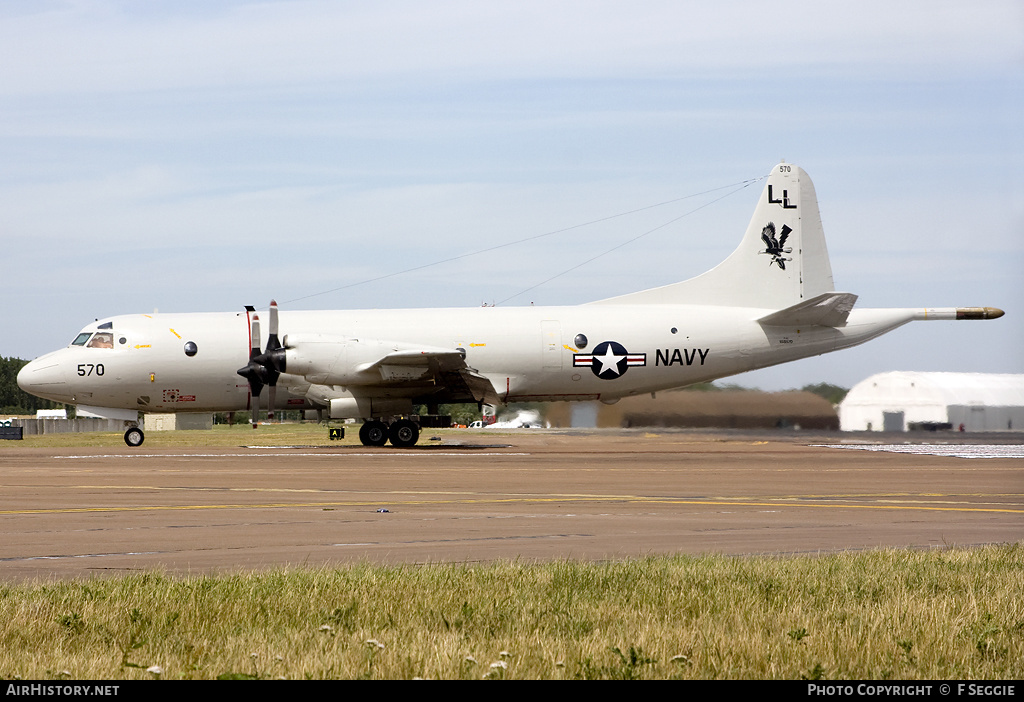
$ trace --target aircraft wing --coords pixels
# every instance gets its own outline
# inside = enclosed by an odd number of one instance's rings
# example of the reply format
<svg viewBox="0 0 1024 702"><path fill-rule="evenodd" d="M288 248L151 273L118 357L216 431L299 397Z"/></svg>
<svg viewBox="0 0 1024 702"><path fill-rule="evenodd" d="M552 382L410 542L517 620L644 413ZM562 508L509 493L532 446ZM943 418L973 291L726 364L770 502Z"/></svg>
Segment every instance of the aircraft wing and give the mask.
<svg viewBox="0 0 1024 702"><path fill-rule="evenodd" d="M377 360L359 365L355 371L364 378L374 370L380 373L382 385L433 382L437 387L436 395L444 401L457 402L472 401L498 405L499 399L491 381L466 365L464 351L460 349L403 349L390 352Z"/></svg>
<svg viewBox="0 0 1024 702"><path fill-rule="evenodd" d="M761 325L776 326L818 326L837 327L845 325L850 312L853 308L858 296L848 293L828 292L762 317L757 320Z"/></svg>
<svg viewBox="0 0 1024 702"><path fill-rule="evenodd" d="M390 352L377 360L360 364L355 369L357 373L364 374L373 370L378 370L385 381L418 379L444 371L450 371L465 367L464 353L458 350L434 349L403 349Z"/></svg>

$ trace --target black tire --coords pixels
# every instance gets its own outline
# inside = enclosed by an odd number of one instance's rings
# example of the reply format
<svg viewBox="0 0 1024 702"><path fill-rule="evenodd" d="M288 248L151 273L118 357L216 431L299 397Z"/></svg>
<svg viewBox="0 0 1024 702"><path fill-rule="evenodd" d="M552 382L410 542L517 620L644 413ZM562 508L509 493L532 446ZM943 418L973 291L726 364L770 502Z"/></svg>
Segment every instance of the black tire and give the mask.
<svg viewBox="0 0 1024 702"><path fill-rule="evenodd" d="M131 427L124 433L124 442L130 447L137 447L142 445L144 441L144 433L139 427Z"/></svg>
<svg viewBox="0 0 1024 702"><path fill-rule="evenodd" d="M364 423L360 429L359 436L361 443L365 446L383 446L387 443L389 436L388 427L383 422L376 420L371 420Z"/></svg>
<svg viewBox="0 0 1024 702"><path fill-rule="evenodd" d="M389 436L391 444L396 447L405 448L412 447L417 443L419 436L419 426L414 422L410 420L398 420L391 424L389 428Z"/></svg>

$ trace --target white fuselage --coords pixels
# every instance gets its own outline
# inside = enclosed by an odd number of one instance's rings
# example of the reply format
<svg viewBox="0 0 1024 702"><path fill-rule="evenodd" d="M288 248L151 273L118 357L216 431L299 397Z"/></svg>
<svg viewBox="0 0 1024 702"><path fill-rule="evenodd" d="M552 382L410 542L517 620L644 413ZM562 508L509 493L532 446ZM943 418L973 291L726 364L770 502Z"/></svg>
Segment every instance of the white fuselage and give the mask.
<svg viewBox="0 0 1024 702"><path fill-rule="evenodd" d="M856 345L914 319L920 312L906 309L855 310L844 327L767 327L755 321L768 313L766 309L683 305L586 305L567 307L548 307L323 311L281 311L281 338L322 338L332 354L306 375L286 371L279 380L276 408L327 407L339 395L380 394L381 370L360 374L351 370L380 356L383 350L414 346L464 350L466 366L490 380L500 401L614 400L626 396L671 389ZM19 376L19 384L31 393L57 401L128 410L201 412L245 410L250 404L249 384L236 372L250 357L250 321L245 313L127 315L100 320L82 332L104 328L112 333L111 349L72 345L32 361ZM387 397L424 396L424 387L411 383L387 388Z"/></svg>

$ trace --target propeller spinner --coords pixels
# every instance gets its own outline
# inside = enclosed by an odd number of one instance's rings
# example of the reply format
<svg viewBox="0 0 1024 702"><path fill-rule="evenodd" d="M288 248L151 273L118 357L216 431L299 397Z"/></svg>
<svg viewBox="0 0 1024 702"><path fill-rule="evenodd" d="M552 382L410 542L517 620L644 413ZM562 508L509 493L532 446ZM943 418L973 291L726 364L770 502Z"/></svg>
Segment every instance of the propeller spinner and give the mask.
<svg viewBox="0 0 1024 702"><path fill-rule="evenodd" d="M260 325L258 315L253 314L251 320L251 341L250 358L248 364L236 372L248 380L252 398L253 428L257 428L259 415L260 395L264 386L269 386L269 396L268 419L273 420L276 395L276 385L281 373L285 371L285 352L278 335L278 307L276 301L271 300L269 311L269 335L266 350L260 353Z"/></svg>

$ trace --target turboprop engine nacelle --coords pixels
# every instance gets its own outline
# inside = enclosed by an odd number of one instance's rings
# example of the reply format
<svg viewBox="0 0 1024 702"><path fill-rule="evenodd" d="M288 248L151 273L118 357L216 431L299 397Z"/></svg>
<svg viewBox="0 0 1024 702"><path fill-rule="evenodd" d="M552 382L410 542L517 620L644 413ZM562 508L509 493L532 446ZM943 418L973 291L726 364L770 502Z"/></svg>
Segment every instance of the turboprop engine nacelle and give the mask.
<svg viewBox="0 0 1024 702"><path fill-rule="evenodd" d="M314 334L286 335L283 340L285 355L284 373L304 376L310 383L333 386L359 385L384 381L414 381L423 378L428 371L428 365L403 363L406 354L415 354L420 350L409 345L375 339L363 339ZM387 359L398 359L392 363Z"/></svg>

